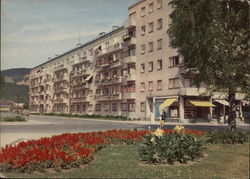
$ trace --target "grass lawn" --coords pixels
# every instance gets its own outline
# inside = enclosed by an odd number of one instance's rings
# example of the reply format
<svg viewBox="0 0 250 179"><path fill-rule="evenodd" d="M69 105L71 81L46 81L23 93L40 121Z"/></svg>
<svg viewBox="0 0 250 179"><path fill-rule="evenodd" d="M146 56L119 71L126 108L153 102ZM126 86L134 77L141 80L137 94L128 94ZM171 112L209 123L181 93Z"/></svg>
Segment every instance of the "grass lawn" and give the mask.
<svg viewBox="0 0 250 179"><path fill-rule="evenodd" d="M227 179L238 178L249 178L249 143L244 144L232 145L208 145L207 150L207 156L198 162L191 164L178 164L178 166L164 165L147 165L140 163L136 145L109 146L100 151L95 155L95 159L90 165L79 168L67 170L60 172L34 173L30 174L25 174L3 173L7 177L19 177L26 178L33 177L49 178L53 177L62 178L108 178L179 178L223 178Z"/></svg>

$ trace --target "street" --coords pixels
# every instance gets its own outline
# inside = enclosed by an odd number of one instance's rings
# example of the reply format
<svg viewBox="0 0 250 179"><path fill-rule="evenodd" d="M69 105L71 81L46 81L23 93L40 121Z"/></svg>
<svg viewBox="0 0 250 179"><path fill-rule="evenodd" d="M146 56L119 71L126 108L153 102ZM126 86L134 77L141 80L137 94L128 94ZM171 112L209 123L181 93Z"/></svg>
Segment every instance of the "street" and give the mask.
<svg viewBox="0 0 250 179"><path fill-rule="evenodd" d="M62 117L40 116L31 116L33 115L27 117L28 121L26 122L1 122L0 128L1 132L1 146L5 146L7 144L15 144L19 142L24 140L37 139L43 137L47 137L64 133L71 133L84 132L105 130L116 129L155 129L159 126L158 123L160 122L142 121L114 121L95 119L90 119L70 118ZM178 125L182 125L189 129L209 130L212 129L226 129L228 125L223 124L197 123L190 124L174 123L166 123L165 128L171 129ZM244 130L248 130L250 125L240 125L237 129ZM3 116L10 115L8 114L0 114Z"/></svg>

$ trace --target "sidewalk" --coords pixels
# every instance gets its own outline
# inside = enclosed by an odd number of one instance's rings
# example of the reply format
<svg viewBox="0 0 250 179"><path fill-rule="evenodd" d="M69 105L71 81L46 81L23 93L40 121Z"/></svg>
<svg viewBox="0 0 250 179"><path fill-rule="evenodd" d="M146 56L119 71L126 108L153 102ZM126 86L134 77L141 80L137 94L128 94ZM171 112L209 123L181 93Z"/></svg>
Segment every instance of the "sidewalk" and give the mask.
<svg viewBox="0 0 250 179"><path fill-rule="evenodd" d="M70 119L83 120L97 121L108 122L129 123L132 124L151 125L158 125L161 123L158 121L132 121L114 120L97 119L91 118L87 118L71 117ZM200 126L198 125L215 126L228 126L228 124L222 124L207 122L188 123L174 122L165 122L165 125L195 125ZM54 118L58 118L69 119L69 118L70 117L55 116L37 115L32 115L30 116L36 117L49 118L47 117ZM240 124L237 123L238 126L249 126L249 124L240 123Z"/></svg>

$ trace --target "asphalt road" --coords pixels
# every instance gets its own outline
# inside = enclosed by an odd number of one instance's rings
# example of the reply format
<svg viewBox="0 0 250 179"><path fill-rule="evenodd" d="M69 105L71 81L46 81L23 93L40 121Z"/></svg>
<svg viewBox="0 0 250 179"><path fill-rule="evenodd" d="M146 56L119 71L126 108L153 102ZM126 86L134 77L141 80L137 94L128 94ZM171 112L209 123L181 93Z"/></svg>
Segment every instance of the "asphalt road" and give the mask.
<svg viewBox="0 0 250 179"><path fill-rule="evenodd" d="M141 129L156 129L159 125L151 125L131 123L122 122L102 121L95 120L89 119L90 120L84 119L73 119L57 117L53 117L29 116L27 120L37 121L37 124L29 125L25 125L25 122L21 125L17 125L13 124L9 125L0 125L1 134L6 133L68 133L83 132L94 131L114 129L136 129L134 128ZM195 124L193 125L188 125L180 124L185 126L185 128L192 129L206 130L215 129L219 129L219 130L228 128L226 126L213 126L204 124L200 125ZM174 128L176 124L167 123L164 127L170 129ZM239 126L238 129L245 130L249 130L249 125ZM44 122L39 124L39 121Z"/></svg>

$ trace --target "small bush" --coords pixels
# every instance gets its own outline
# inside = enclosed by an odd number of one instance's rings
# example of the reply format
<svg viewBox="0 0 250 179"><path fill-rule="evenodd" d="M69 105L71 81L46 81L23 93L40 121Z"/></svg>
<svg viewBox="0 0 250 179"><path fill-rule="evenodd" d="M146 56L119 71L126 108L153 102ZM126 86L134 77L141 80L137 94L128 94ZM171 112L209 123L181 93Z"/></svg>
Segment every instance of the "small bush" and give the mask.
<svg viewBox="0 0 250 179"><path fill-rule="evenodd" d="M172 132L161 136L157 136L153 134L146 135L143 139L143 143L142 144L139 148L139 156L141 157L142 161L146 161L148 163L169 163L171 164L177 161L184 163L189 160L192 160L199 157L203 156L204 148L205 150L204 144L205 142L202 137L198 137L190 134L179 133L175 132Z"/></svg>
<svg viewBox="0 0 250 179"><path fill-rule="evenodd" d="M222 131L215 130L209 131L206 136L207 136L207 140L209 143L216 144L220 143L223 144L242 144L247 141L247 133L242 131L233 131L228 129L226 130L220 130Z"/></svg>
<svg viewBox="0 0 250 179"><path fill-rule="evenodd" d="M22 121L26 121L26 119L24 117L20 116L14 116L10 117L9 116L1 118L1 121L8 122Z"/></svg>

